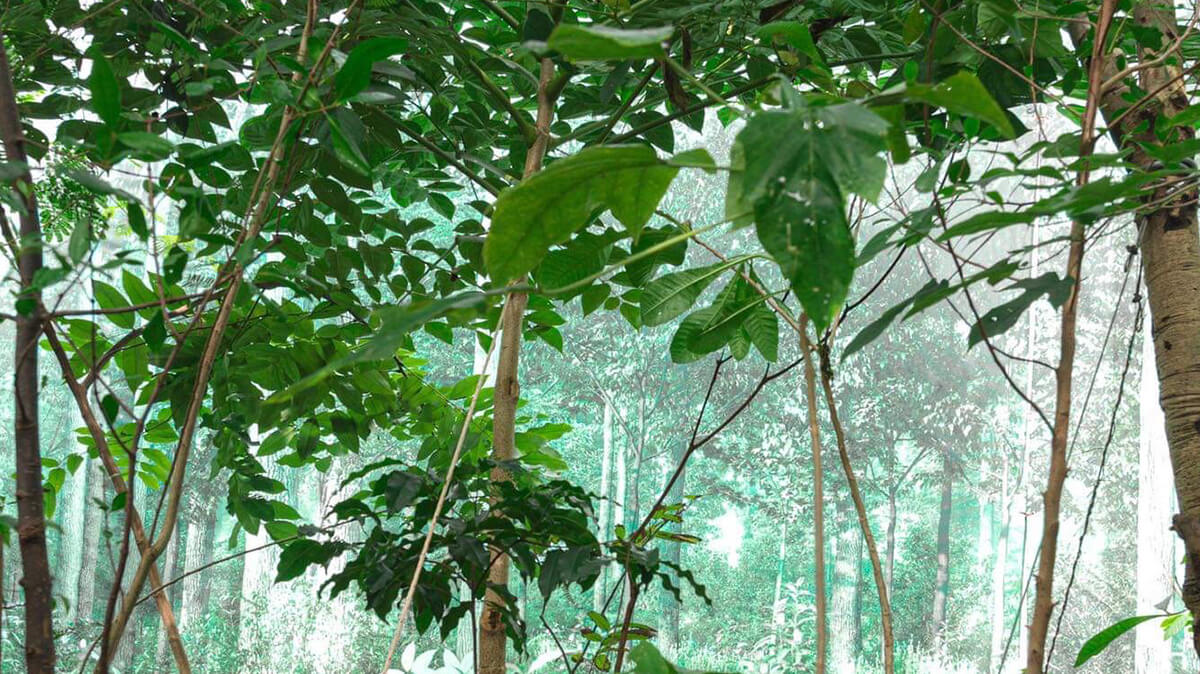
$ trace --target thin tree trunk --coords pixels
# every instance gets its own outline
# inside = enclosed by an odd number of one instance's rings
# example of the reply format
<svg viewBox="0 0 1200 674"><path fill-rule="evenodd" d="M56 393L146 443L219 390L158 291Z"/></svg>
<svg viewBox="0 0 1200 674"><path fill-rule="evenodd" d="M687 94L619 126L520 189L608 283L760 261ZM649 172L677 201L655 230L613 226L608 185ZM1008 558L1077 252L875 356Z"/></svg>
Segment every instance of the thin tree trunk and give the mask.
<svg viewBox="0 0 1200 674"><path fill-rule="evenodd" d="M783 595L784 580L786 567L788 521L786 517L781 517L779 549L777 561L777 569L772 608L772 623L778 646L781 630L785 622L786 604Z"/></svg>
<svg viewBox="0 0 1200 674"><path fill-rule="evenodd" d="M1169 533L1174 498L1170 490L1163 487L1171 481L1171 469L1163 414L1158 402L1159 390L1157 378L1153 369L1154 349L1149 315L1144 320L1143 352L1143 368L1141 376L1140 400L1136 553L1136 615L1147 615L1160 612L1169 605L1174 593L1175 554L1173 548L1174 538ZM1135 632L1134 671L1138 674L1157 674L1171 671L1171 642L1164 639L1159 625L1151 622L1139 626Z"/></svg>
<svg viewBox="0 0 1200 674"><path fill-rule="evenodd" d="M1055 401L1048 481L1043 497L1043 526L1026 665L1026 674L1042 674L1045 667L1045 646L1054 605L1053 586L1060 523L1061 497L1068 470L1067 447L1071 416L1072 384L1076 346L1076 330L1077 310L1081 287L1085 229L1081 220L1071 222L1065 277L1073 281L1061 310L1059 362L1055 371ZM1094 133L1097 111L1104 82L1102 54L1107 47L1107 35L1117 4L1116 0L1103 0L1093 39L1092 57L1089 64L1088 91L1082 125L1080 155L1086 158L1092 154L1095 142ZM1077 185L1082 186L1089 181L1089 173L1085 163L1077 176ZM1200 334L1196 343L1200 347Z"/></svg>
<svg viewBox="0 0 1200 674"><path fill-rule="evenodd" d="M857 515L861 531L869 554L880 607L881 633L883 644L883 667L885 674L894 674L894 642L890 602L877 547L864 502L850 459L844 429L838 415L835 397L832 388L832 368L827 347L823 344L819 349L821 368L821 380L831 424L834 429L840 459Z"/></svg>
<svg viewBox="0 0 1200 674"><path fill-rule="evenodd" d="M3 231L9 244L17 248L21 295L18 307L25 301L33 305L18 311L14 344L14 440L16 475L17 529L22 561L25 619L25 660L27 672L53 674L55 666L55 648L52 619L53 603L50 569L47 550L39 428L38 340L41 327L41 293L32 289L35 275L42 267L42 238L32 180L27 167L16 179L14 192L21 201L24 211L19 217L19 238L14 238L6 219ZM16 165L25 164L27 160L8 58L0 34L0 127L7 161Z"/></svg>
<svg viewBox="0 0 1200 674"><path fill-rule="evenodd" d="M602 451L600 497L598 520L598 538L603 541L608 538L611 526L610 517L612 505L610 498L612 463L612 416L613 410L609 398L605 395L603 407L602 436ZM609 569L605 566L596 582L593 593L593 610L599 613L603 611Z"/></svg>
<svg viewBox="0 0 1200 674"><path fill-rule="evenodd" d="M950 528L952 512L953 482L953 468L947 455L943 457L943 474L941 486L941 502L939 510L938 528L936 548L936 563L935 584L930 624L931 644L934 650L940 653L944 650L942 641L947 619L946 609L949 592L950 536Z"/></svg>
<svg viewBox="0 0 1200 674"><path fill-rule="evenodd" d="M493 419L493 459L501 462L513 459L515 450L515 417L519 394L519 353L522 340L523 318L528 299L524 292L512 292L507 296L500 320L502 329L497 365ZM479 627L478 654L478 670L480 674L505 674L507 639L501 607L508 602L498 593L489 587L485 595L485 602ZM527 154L524 174L526 178L540 170L548 143L554 102L550 88L555 68L552 59L542 58L538 90L537 135ZM490 552L493 562L489 568L488 586L506 586L509 578L509 560L502 550L493 547ZM493 483L511 479L505 472L497 467L490 476Z"/></svg>
<svg viewBox="0 0 1200 674"><path fill-rule="evenodd" d="M1003 453L1001 486L998 503L1000 507L1001 519L992 572L991 605L990 623L991 633L991 643L986 671L992 671L998 666L1002 651L1005 632L1005 584L1008 556L1008 546L1012 517L1012 505L1009 490L1009 476L1010 464L1008 453Z"/></svg>
<svg viewBox="0 0 1200 674"><path fill-rule="evenodd" d="M87 462L84 461L69 479L67 490L69 497L65 510L63 528L56 569L56 577L60 584L60 594L66 599L67 605L66 619L69 623L78 621L80 579L87 538L87 523L90 505L88 501L89 473ZM89 569L90 574L95 569Z"/></svg>
<svg viewBox="0 0 1200 674"><path fill-rule="evenodd" d="M801 346L804 369L806 402L813 460L813 500L815 606L816 658L814 674L826 674L828 641L824 522L824 494L822 456L817 408L817 392L811 352L813 348L807 335L807 316L801 316Z"/></svg>
<svg viewBox="0 0 1200 674"><path fill-rule="evenodd" d="M680 651L680 604L671 593L664 591L660 594L660 628L661 640L670 656L677 661ZM685 492L686 476L686 466L679 471L679 477L672 486L666 501L668 505L681 503ZM666 541L662 556L664 560L679 565L681 560L682 544L678 541ZM664 480L668 480L674 467L682 461L686 448L682 443L677 443L677 450L671 454L671 460L663 463L666 467ZM667 531L677 533L682 532L679 523L668 524ZM678 581L673 572L669 572L677 585Z"/></svg>
<svg viewBox="0 0 1200 674"><path fill-rule="evenodd" d="M82 559L78 582L78 605L77 616L80 621L86 623L93 619L95 593L101 530L104 526L103 516L105 512L98 506L105 501L105 486L106 478L100 459L87 459L81 470L87 471L87 503L82 550Z"/></svg>

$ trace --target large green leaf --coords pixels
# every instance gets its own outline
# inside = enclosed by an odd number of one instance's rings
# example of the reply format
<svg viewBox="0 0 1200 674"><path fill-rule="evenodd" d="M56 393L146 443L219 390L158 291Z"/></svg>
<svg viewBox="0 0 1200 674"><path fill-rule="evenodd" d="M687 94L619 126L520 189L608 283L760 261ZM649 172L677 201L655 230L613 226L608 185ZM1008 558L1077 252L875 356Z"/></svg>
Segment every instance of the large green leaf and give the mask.
<svg viewBox="0 0 1200 674"><path fill-rule="evenodd" d="M1131 617L1117 622L1088 639L1081 648L1074 663L1074 667L1080 667L1093 657L1101 652L1111 644L1117 638L1141 624L1151 620L1165 618L1167 614L1156 614Z"/></svg>
<svg viewBox="0 0 1200 674"><path fill-rule="evenodd" d="M815 114L820 126L814 132L819 160L825 164L844 193L856 193L873 202L877 200L883 187L887 172L887 164L881 155L887 147L888 122L858 103L846 103L818 109Z"/></svg>
<svg viewBox="0 0 1200 674"><path fill-rule="evenodd" d="M406 51L408 47L408 40L392 37L378 37L364 40L353 48L334 78L335 89L339 100L345 100L366 88L370 83L371 70L375 62Z"/></svg>
<svg viewBox="0 0 1200 674"><path fill-rule="evenodd" d="M91 98L91 106L93 110L102 121L111 128L115 127L119 124L121 112L121 105L119 83L106 57L98 47L94 46L87 51L87 55L92 61L91 71L87 80Z"/></svg>
<svg viewBox="0 0 1200 674"><path fill-rule="evenodd" d="M749 256L739 256L717 264L663 275L647 285L641 295L640 304L643 323L648 326L660 325L673 319L688 310L696 301L705 288L714 280L730 268L747 260Z"/></svg>
<svg viewBox="0 0 1200 674"><path fill-rule="evenodd" d="M975 118L993 125L1006 137L1013 137L1015 133L1011 123L1004 111L974 74L964 70L935 85L911 82L901 87L904 97L911 101L922 102L961 115ZM885 97L897 91L883 93Z"/></svg>
<svg viewBox="0 0 1200 674"><path fill-rule="evenodd" d="M665 54L664 45L675 30L671 27L640 29L619 29L601 25L585 26L574 24L561 24L552 32L547 42L547 46L572 60L581 61L593 61L662 58Z"/></svg>
<svg viewBox="0 0 1200 674"><path fill-rule="evenodd" d="M503 283L519 277L535 267L552 245L564 242L575 232L586 226L597 212L609 209L636 239L679 169L661 161L650 147L639 145L587 148L575 155L558 161L501 194L495 203L491 226L484 248L484 260L494 282Z"/></svg>

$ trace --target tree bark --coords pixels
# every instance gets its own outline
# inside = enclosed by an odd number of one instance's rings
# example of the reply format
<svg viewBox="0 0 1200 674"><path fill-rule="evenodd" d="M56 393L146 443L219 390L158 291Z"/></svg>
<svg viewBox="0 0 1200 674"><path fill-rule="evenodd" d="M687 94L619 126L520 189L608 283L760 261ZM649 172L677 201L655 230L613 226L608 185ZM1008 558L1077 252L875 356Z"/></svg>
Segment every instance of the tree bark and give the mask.
<svg viewBox="0 0 1200 674"><path fill-rule="evenodd" d="M42 267L42 237L32 180L27 167L14 181L14 190L24 210L19 216L19 239L14 239L6 219L4 229L8 243L16 247L21 293L18 304L14 345L14 440L16 475L17 531L22 561L25 626L25 660L27 672L53 674L56 660L52 617L53 605L51 576L47 550L39 428L38 340L41 327L41 295L33 289L34 276ZM7 54L0 34L0 128L7 162L27 163L22 129ZM30 305L21 310L22 302Z"/></svg>
<svg viewBox="0 0 1200 674"><path fill-rule="evenodd" d="M1143 213L1138 223L1144 278L1149 302L1156 367L1160 386L1159 401L1165 417L1165 427L1180 512L1174 517L1174 529L1183 541L1186 558L1182 598L1194 620L1200 621L1200 230L1197 225L1196 189L1165 181L1148 199L1156 204L1155 210ZM1140 88L1149 94L1145 104L1127 114L1129 90L1124 84L1110 88L1101 99L1101 110L1109 123L1110 133L1119 146L1130 151L1130 162L1144 169L1154 163L1138 143L1157 146L1188 141L1196 135L1189 125L1174 126L1164 141L1157 138L1155 120L1171 118L1190 106L1185 77L1176 64L1167 59L1160 65L1140 70ZM1172 7L1148 0L1140 0L1133 5L1134 21L1143 28L1160 30L1163 45L1172 45L1180 35ZM1117 55L1108 54L1095 65L1105 82L1118 72ZM1088 36L1084 28L1073 26L1069 35L1078 47ZM1200 630L1193 630L1193 648L1200 654ZM1138 55L1143 63L1156 58L1156 54L1146 51Z"/></svg>
<svg viewBox="0 0 1200 674"><path fill-rule="evenodd" d="M953 500L953 467L948 456L943 455L943 468L936 548L936 568L930 627L931 645L935 651L942 652L942 642L947 616L946 610L949 592L950 538L950 530Z"/></svg>
<svg viewBox="0 0 1200 674"><path fill-rule="evenodd" d="M515 456L515 419L519 393L519 355L522 338L523 318L528 299L524 292L512 292L507 296L500 320L502 329L500 348L497 361L493 419L493 460L510 461ZM506 630L501 609L506 600L493 587L507 585L509 577L509 560L502 550L492 547L490 554L493 561L489 569L487 590L479 628L478 653L478 673L483 674L505 674L507 645ZM527 153L524 174L526 178L539 171L548 145L554 99L550 87L555 69L552 59L542 58L538 90L538 107L535 139ZM503 469L495 468L490 476L493 483L511 479Z"/></svg>
<svg viewBox="0 0 1200 674"><path fill-rule="evenodd" d="M79 618L78 608L81 573L83 569L84 548L87 540L87 531L86 526L91 505L88 501L89 474L88 463L86 460L77 467L76 471L67 482L67 491L69 498L64 514L62 534L60 540L58 559L56 566L56 577L60 585L60 593L67 601L66 621L77 622ZM73 441L73 432L77 419L72 415L71 436ZM93 573L95 569L89 568L89 573Z"/></svg>

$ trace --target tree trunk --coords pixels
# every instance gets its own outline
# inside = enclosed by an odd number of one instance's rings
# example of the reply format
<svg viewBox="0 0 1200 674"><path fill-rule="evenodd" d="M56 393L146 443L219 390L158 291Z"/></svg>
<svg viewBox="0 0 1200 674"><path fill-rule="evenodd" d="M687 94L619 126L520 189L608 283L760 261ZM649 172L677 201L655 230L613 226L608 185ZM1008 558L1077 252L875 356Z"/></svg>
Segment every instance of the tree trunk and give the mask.
<svg viewBox="0 0 1200 674"><path fill-rule="evenodd" d="M181 556L178 553L180 533L182 527L177 523L176 532L171 538L163 557L163 571L169 579L176 577L179 573L179 560ZM155 661L158 671L169 672L168 637L166 630L160 629L157 633L157 638L155 648ZM173 586L165 590L169 603L178 607L178 602L174 600L178 597L177 586Z"/></svg>
<svg viewBox="0 0 1200 674"><path fill-rule="evenodd" d="M836 516L837 533L833 541L832 551L834 559L830 612L830 640L829 663L831 670L839 674L847 673L852 674L856 671L854 648L856 637L854 627L854 613L856 573L861 537L854 520L854 514L842 498L837 501Z"/></svg>
<svg viewBox="0 0 1200 674"><path fill-rule="evenodd" d="M896 502L896 489L893 485L888 492L888 522L885 536L886 540L885 544L886 566L885 564L886 584L889 597L893 596L893 587L896 538L896 519L897 515Z"/></svg>
<svg viewBox="0 0 1200 674"><path fill-rule="evenodd" d="M991 637L987 671L994 671L999 665L1005 633L1005 584L1008 556L1008 546L1012 517L1012 505L1009 490L1009 479L1010 461L1007 453L1003 453L1001 485L998 503L1001 517L1000 528L995 550L992 574L990 623Z"/></svg>
<svg viewBox="0 0 1200 674"><path fill-rule="evenodd" d="M90 622L93 617L101 531L104 526L104 512L99 506L105 499L105 483L107 479L99 459L88 459L82 468L87 474L87 507L84 525L81 568L78 579L78 619L83 622Z"/></svg>
<svg viewBox="0 0 1200 674"><path fill-rule="evenodd" d="M14 442L16 475L17 531L22 561L25 626L25 660L27 672L53 674L55 667L55 647L52 620L53 602L50 569L47 550L39 428L38 340L41 329L40 291L31 290L35 275L42 267L42 238L32 180L27 167L16 179L14 192L23 203L24 212L19 217L19 237L14 237L6 220L4 227L8 244L18 246L18 269L21 289L14 343ZM0 37L0 127L7 161L19 165L27 161L8 59ZM19 309L27 301L31 306Z"/></svg>
<svg viewBox="0 0 1200 674"><path fill-rule="evenodd" d="M67 607L66 618L69 623L79 621L79 598L81 571L87 568L89 573L93 573L95 568L84 567L83 562L88 535L87 523L92 505L88 500L89 465L85 459L67 482L66 490L69 496L63 519L63 528L60 540L56 577L60 585L59 593L66 599Z"/></svg>
<svg viewBox="0 0 1200 674"><path fill-rule="evenodd" d="M781 517L779 548L777 562L776 579L773 598L772 611L772 625L777 637L779 636L779 630L784 626L786 602L783 595L784 580L786 572L787 539L788 527L787 517Z"/></svg>
<svg viewBox="0 0 1200 674"><path fill-rule="evenodd" d="M813 507L815 602L815 623L816 651L815 674L826 674L828 633L826 609L825 564L823 467L817 406L817 395L815 371L812 360L812 346L807 335L807 316L801 316L801 347L804 364L805 392L812 452L813 488L812 503Z"/></svg>
<svg viewBox="0 0 1200 674"><path fill-rule="evenodd" d="M671 658L677 661L681 651L679 642L680 634L679 630L681 605L670 592L663 590L660 595L660 634L661 640ZM681 504L685 491L686 467L680 473L667 496L666 505ZM681 543L677 541L665 541L662 556L664 560L679 565L681 560ZM678 447L671 455L671 460L665 463L666 470L664 480L669 480L674 468L682 461L686 448L682 443L677 443ZM681 526L677 523L671 523L664 530L669 532L681 533ZM677 586L678 579L674 572L669 572Z"/></svg>
<svg viewBox="0 0 1200 674"><path fill-rule="evenodd" d="M935 584L930 625L931 633L931 647L938 652L943 652L943 636L947 616L946 609L949 591L950 539L950 529L952 512L953 476L953 467L948 457L944 456L943 474L937 536Z"/></svg>
<svg viewBox="0 0 1200 674"><path fill-rule="evenodd" d="M185 569L189 570L201 568L212 562L214 554L214 535L217 524L216 511L216 499L207 494L202 498L193 499L193 516L188 521L185 552ZM183 588L180 606L180 620L181 632L192 635L193 640L198 637L197 628L207 614L211 587L212 574L206 571L190 575L182 581Z"/></svg>
<svg viewBox="0 0 1200 674"><path fill-rule="evenodd" d="M528 298L524 292L512 292L507 296L500 319L502 330L497 366L494 400L492 459L499 461L511 460L515 454L515 419L519 393L519 353L522 340L523 317ZM505 626L501 609L507 600L490 587L487 591L479 627L478 654L478 674L505 674L507 642ZM523 176L527 178L539 170L548 145L554 100L550 87L555 69L552 59L542 58L537 92L538 104L535 139L527 153ZM489 568L488 586L506 586L509 578L509 560L502 550L494 547L489 552L494 561ZM498 468L493 470L491 479L494 483L510 479L506 472Z"/></svg>
<svg viewBox="0 0 1200 674"><path fill-rule="evenodd" d="M610 495L611 489L612 455L612 415L613 411L610 399L605 395L603 410L602 433L602 451L600 497L597 534L599 539L603 541L607 539L610 533L611 526L610 517L612 506ZM596 582L593 592L593 610L601 614L604 609L608 570L605 566Z"/></svg>
<svg viewBox="0 0 1200 674"><path fill-rule="evenodd" d="M1169 532L1174 497L1170 491L1162 487L1171 481L1171 470L1163 414L1158 402L1159 390L1157 378L1152 367L1154 356L1149 316L1146 316L1143 344L1143 366L1140 389L1140 435L1138 465L1136 593L1136 615L1147 615L1160 612L1170 604L1173 594L1175 559L1173 539ZM1171 671L1171 642L1163 638L1162 631L1154 621L1138 626L1135 635L1135 674L1155 674Z"/></svg>
<svg viewBox="0 0 1200 674"><path fill-rule="evenodd" d="M1180 513L1174 517L1174 528L1183 541L1186 557L1183 599L1194 620L1200 621L1200 420L1200 229L1197 225L1196 188L1189 187L1167 196L1176 185L1162 185L1150 198L1156 205L1153 211L1143 212L1138 222L1144 277L1150 308L1159 391ZM1173 117L1190 106L1185 80L1175 60L1167 59L1160 65L1139 71L1141 89L1154 94L1144 107L1126 116L1128 87L1115 85L1101 98L1101 110L1109 121L1110 131L1119 146L1131 151L1130 162L1146 169L1154 161L1138 145L1178 144L1194 138L1194 130L1186 124L1173 127L1164 142L1157 138L1154 120ZM1142 27L1160 30L1163 45L1172 45L1180 37L1172 6L1140 0L1133 7L1134 21ZM1107 54L1097 69L1105 81L1118 71L1117 54ZM1072 25L1070 36L1077 46L1087 38L1086 28ZM1193 630L1193 647L1200 653L1200 630ZM1157 55L1146 51L1138 55L1143 63L1154 59Z"/></svg>

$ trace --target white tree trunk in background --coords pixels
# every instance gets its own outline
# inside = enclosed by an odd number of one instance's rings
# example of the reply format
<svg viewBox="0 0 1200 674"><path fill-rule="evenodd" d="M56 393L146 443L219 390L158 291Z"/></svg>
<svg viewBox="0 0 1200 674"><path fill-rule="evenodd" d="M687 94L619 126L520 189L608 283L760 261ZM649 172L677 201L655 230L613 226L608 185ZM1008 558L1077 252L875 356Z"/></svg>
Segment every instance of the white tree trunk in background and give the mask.
<svg viewBox="0 0 1200 674"><path fill-rule="evenodd" d="M598 538L602 541L607 539L611 530L610 515L612 508L610 497L612 450L612 419L613 409L610 401L606 396L604 404L602 434L602 452L600 498L598 517ZM602 614L606 597L606 589L608 573L606 567L594 587L593 602L593 610Z"/></svg>
<svg viewBox="0 0 1200 674"><path fill-rule="evenodd" d="M1177 538L1170 529L1174 507L1174 491L1171 487L1173 479L1165 432L1165 423L1159 400L1157 373L1154 364L1154 349L1148 315L1144 327L1142 372L1140 390L1140 437L1138 463L1138 490L1136 588L1137 616L1162 612L1164 599L1168 601L1174 596L1173 581L1175 565L1174 545ZM1157 620L1138 626L1135 636L1135 674L1155 674L1171 672L1171 644L1165 641Z"/></svg>
<svg viewBox="0 0 1200 674"><path fill-rule="evenodd" d="M64 521L57 567L54 574L54 581L57 587L56 591L67 599L67 621L74 621L78 615L80 576L83 569L84 548L88 541L86 522L88 518L88 508L96 506L87 500L88 492L87 484L89 471L89 466L86 458L64 484L64 491L69 500L60 507L65 506ZM72 417L69 446L74 446L74 427L79 425L77 411Z"/></svg>
<svg viewBox="0 0 1200 674"><path fill-rule="evenodd" d="M992 572L991 609L990 619L991 623L991 641L989 657L989 671L994 671L998 666L1004 642L1006 622L1005 617L1005 584L1008 556L1008 543L1013 513L1009 485L1010 462L1008 455L1004 453L1002 465L1001 487L997 502L1001 520Z"/></svg>

